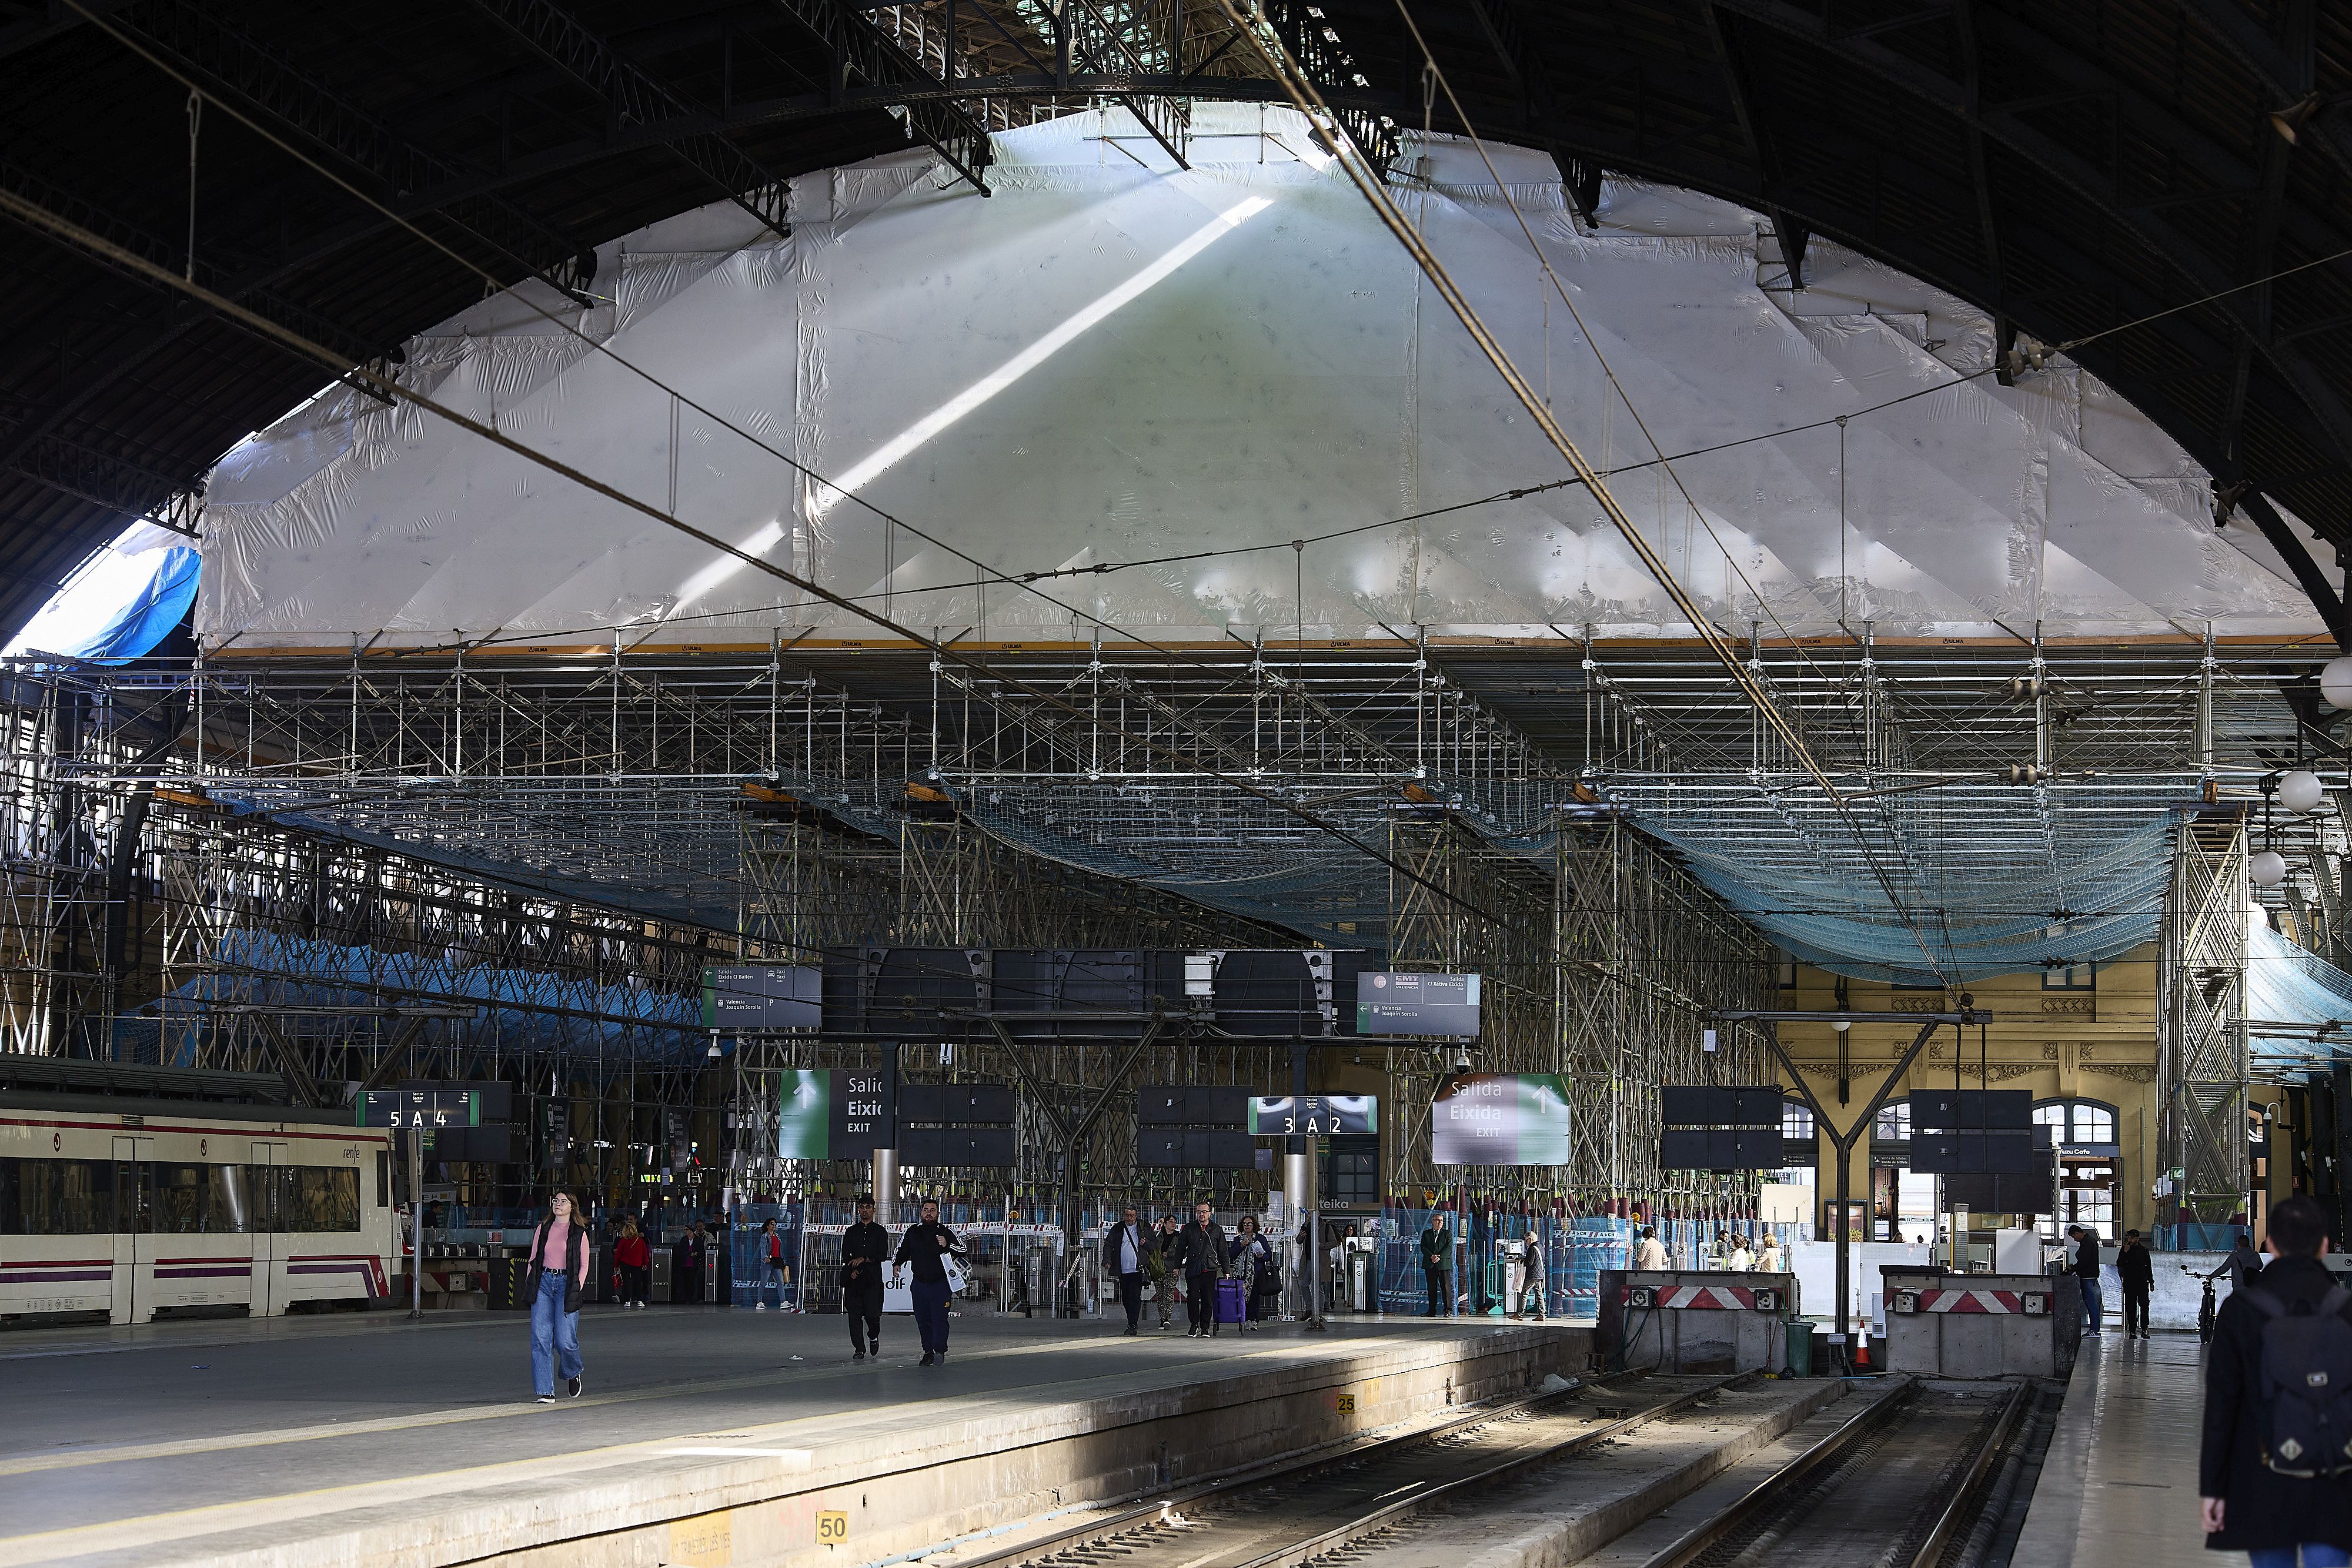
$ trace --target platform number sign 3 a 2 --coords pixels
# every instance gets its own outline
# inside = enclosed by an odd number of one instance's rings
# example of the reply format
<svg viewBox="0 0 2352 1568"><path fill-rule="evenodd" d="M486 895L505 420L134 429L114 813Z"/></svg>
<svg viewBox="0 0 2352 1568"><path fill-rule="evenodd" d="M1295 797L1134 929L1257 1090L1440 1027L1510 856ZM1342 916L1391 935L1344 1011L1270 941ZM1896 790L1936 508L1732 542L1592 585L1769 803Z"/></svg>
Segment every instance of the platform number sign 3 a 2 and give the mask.
<svg viewBox="0 0 2352 1568"><path fill-rule="evenodd" d="M822 1511L816 1513L816 1539L821 1545L835 1546L845 1544L848 1538L847 1516L845 1511Z"/></svg>

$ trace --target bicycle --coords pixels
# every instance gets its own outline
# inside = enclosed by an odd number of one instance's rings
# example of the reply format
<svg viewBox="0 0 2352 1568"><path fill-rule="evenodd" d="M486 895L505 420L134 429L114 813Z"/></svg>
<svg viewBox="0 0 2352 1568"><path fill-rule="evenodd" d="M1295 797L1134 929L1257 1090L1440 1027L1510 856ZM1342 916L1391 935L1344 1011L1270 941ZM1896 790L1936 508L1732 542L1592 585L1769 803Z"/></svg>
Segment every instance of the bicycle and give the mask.
<svg viewBox="0 0 2352 1568"><path fill-rule="evenodd" d="M2205 1275L2201 1277L2202 1293L2198 1317L2198 1330L2200 1343L2210 1343L2212 1334L2216 1313L2216 1295L2212 1275ZM2180 1270L2185 1274L2195 1273L2183 1264Z"/></svg>

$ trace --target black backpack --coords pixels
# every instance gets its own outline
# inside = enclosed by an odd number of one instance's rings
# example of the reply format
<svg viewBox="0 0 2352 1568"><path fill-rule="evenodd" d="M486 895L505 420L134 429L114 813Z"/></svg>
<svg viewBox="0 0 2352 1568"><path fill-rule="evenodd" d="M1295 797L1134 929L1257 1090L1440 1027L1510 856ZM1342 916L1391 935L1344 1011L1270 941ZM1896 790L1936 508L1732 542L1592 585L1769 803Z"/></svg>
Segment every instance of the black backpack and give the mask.
<svg viewBox="0 0 2352 1568"><path fill-rule="evenodd" d="M2242 1292L2249 1303L2263 1315L2260 1374L2268 1418L2261 1449L2263 1464L2275 1473L2303 1479L2332 1478L2352 1470L2352 1323L2343 1315L2352 1294L2338 1283L2315 1306L2292 1307L2269 1291L2255 1286Z"/></svg>

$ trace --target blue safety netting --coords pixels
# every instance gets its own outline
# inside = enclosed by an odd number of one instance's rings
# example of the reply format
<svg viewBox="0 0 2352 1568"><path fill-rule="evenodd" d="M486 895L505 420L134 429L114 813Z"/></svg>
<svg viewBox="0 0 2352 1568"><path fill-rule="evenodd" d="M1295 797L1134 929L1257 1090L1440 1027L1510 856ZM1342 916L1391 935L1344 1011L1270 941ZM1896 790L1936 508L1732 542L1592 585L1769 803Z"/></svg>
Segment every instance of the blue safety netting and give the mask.
<svg viewBox="0 0 2352 1568"><path fill-rule="evenodd" d="M2252 922L2247 954L2247 1017L2252 1057L2258 1071L2324 1066L2336 1057L2352 1056L2352 975L2308 951L2258 919Z"/></svg>
<svg viewBox="0 0 2352 1568"><path fill-rule="evenodd" d="M535 970L464 963L453 957L238 931L216 941L201 973L116 1023L117 1059L193 1067L205 1032L235 1025L234 1014L268 1009L275 1025L306 1044L355 1043L378 1038L398 1024L372 1011L388 1007L451 1009L454 1015L426 1023L427 1040L446 1040L453 1030L479 1043L487 1034L503 1045L623 1062L688 1061L707 1049L698 999L644 987L605 985Z"/></svg>
<svg viewBox="0 0 2352 1568"><path fill-rule="evenodd" d="M1916 986L1954 983L2054 965L2109 961L2156 937L2171 872L2173 837L2182 805L2194 797L2194 779L2142 779L2021 789L1966 784L1857 802L1840 814L1811 784L1688 787L1646 782L1612 787L1611 804L1678 852L1696 878L1792 956L1843 975Z"/></svg>
<svg viewBox="0 0 2352 1568"><path fill-rule="evenodd" d="M567 779L527 782L420 776L396 779L252 779L207 784L209 797L238 816L257 816L290 829L390 851L542 894L732 931L740 915L737 787L732 781Z"/></svg>

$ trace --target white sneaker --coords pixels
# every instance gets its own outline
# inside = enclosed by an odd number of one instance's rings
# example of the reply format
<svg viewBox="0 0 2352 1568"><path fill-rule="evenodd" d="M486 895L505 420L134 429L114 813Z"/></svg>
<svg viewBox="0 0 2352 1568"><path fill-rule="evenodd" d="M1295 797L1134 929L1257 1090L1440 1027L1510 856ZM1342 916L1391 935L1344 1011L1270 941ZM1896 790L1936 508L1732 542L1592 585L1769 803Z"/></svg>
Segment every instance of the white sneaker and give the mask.
<svg viewBox="0 0 2352 1568"><path fill-rule="evenodd" d="M765 1302L755 1301L753 1308L754 1311L765 1311Z"/></svg>

